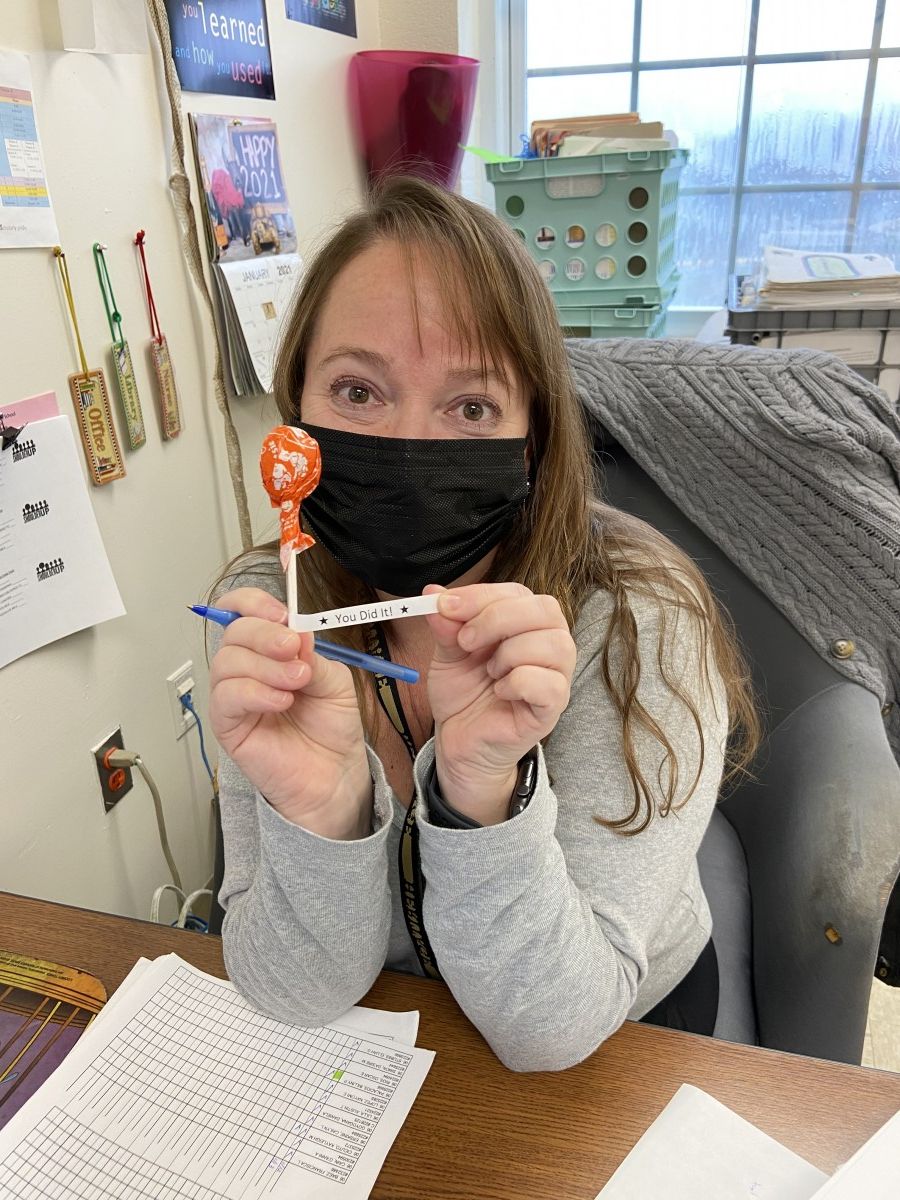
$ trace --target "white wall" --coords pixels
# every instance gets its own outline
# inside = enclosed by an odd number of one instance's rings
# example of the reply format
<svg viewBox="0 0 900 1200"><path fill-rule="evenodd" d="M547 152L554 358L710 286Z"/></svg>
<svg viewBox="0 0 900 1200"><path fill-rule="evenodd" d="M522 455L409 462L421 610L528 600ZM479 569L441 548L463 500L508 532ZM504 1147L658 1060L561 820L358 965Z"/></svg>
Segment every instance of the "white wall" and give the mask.
<svg viewBox="0 0 900 1200"><path fill-rule="evenodd" d="M158 845L149 793L138 776L131 793L105 816L89 748L120 724L129 748L140 751L161 787L175 859L189 888L203 887L211 873L210 787L200 763L195 730L176 743L168 708L164 677L190 657L194 663L200 712L205 715L206 674L200 624L185 611L239 545L220 425L211 390L211 339L180 252L177 225L166 187L169 139L152 56L99 56L62 52L56 0L3 0L0 46L28 53L48 177L91 366L104 361L109 338L90 253L94 240L107 242L113 282L133 352L149 436L146 447L126 455L128 477L90 494L128 615L48 646L0 670L0 889L146 917L152 890L169 877ZM185 94L185 109L273 115L278 123L284 170L303 252L359 197L358 180L345 111L344 80L347 60L355 51L380 45L378 0L357 0L358 40L285 20L282 0L267 0L277 98L276 103ZM5 402L53 388L63 411L72 414L66 377L77 368L72 338L51 252L43 250L1 250L0 259L2 397ZM138 227L148 230L147 251L162 325L169 339L184 410L185 430L173 443L162 443L154 418L151 380L144 351L149 335L131 238ZM256 535L273 527L255 467L261 435L275 420L269 404L257 399L232 402L242 439Z"/></svg>

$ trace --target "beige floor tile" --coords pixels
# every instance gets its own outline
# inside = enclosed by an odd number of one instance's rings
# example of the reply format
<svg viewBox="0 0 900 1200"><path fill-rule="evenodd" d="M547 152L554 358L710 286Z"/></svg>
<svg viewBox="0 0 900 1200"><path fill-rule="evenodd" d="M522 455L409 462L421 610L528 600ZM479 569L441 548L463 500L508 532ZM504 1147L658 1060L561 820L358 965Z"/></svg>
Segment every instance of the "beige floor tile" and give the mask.
<svg viewBox="0 0 900 1200"><path fill-rule="evenodd" d="M900 988L892 988L874 979L870 1001L868 1024L863 1059L864 1065L871 1065L883 1070L900 1072ZM871 1062L867 1061L867 1052L871 1057Z"/></svg>

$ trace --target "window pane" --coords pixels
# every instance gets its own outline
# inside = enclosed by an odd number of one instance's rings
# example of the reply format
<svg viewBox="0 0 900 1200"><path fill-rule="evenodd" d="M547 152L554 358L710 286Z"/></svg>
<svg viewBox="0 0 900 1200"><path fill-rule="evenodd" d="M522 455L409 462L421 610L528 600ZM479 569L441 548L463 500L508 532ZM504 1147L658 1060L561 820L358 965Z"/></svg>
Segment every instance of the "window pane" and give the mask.
<svg viewBox="0 0 900 1200"><path fill-rule="evenodd" d="M527 0L527 68L596 65L631 62L633 50L633 0L604 0L603 4L592 0L566 0L561 7L559 0Z"/></svg>
<svg viewBox="0 0 900 1200"><path fill-rule="evenodd" d="M729 195L683 195L679 197L676 254L681 277L673 304L688 306L697 305L720 306L726 301L727 271L733 201Z"/></svg>
<svg viewBox="0 0 900 1200"><path fill-rule="evenodd" d="M845 241L850 202L850 192L776 192L746 194L743 199L738 240L736 272L753 273L759 266L764 245L775 245L794 249L843 251Z"/></svg>
<svg viewBox="0 0 900 1200"><path fill-rule="evenodd" d="M641 59L645 61L688 58L692 59L742 55L746 50L750 6L748 0L677 0L643 0L641 24Z"/></svg>
<svg viewBox="0 0 900 1200"><path fill-rule="evenodd" d="M900 190L868 192L861 194L853 245L855 253L883 253L900 266Z"/></svg>
<svg viewBox="0 0 900 1200"><path fill-rule="evenodd" d="M689 162L681 181L682 186L703 186L734 183L743 68L737 67L703 67L640 72L639 81L639 110L645 120L659 120L678 135L680 145L690 149Z"/></svg>
<svg viewBox="0 0 900 1200"><path fill-rule="evenodd" d="M867 66L867 61L861 60L766 65L757 67L754 74L752 110L748 142L746 181L750 183L813 182L843 182L852 179Z"/></svg>
<svg viewBox="0 0 900 1200"><path fill-rule="evenodd" d="M538 119L626 112L630 107L630 72L615 72L608 74L598 74L529 78L528 83L528 122Z"/></svg>
<svg viewBox="0 0 900 1200"><path fill-rule="evenodd" d="M900 58L878 60L876 83L869 129L864 176L867 181L900 181Z"/></svg>
<svg viewBox="0 0 900 1200"><path fill-rule="evenodd" d="M865 49L871 46L874 21L875 0L767 0L761 0L757 39L757 54L768 54L838 50Z"/></svg>
<svg viewBox="0 0 900 1200"><path fill-rule="evenodd" d="M900 47L900 0L887 0L882 30L881 46L885 48L889 47L893 48Z"/></svg>

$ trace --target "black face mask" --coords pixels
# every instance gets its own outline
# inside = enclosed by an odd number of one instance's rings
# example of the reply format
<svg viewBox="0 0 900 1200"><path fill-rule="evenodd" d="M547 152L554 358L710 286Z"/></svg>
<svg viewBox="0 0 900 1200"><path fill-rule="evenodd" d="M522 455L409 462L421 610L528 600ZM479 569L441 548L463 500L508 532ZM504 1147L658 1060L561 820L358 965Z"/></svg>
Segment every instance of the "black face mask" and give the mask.
<svg viewBox="0 0 900 1200"><path fill-rule="evenodd" d="M302 510L315 537L344 568L376 589L398 596L418 594L427 583L447 584L461 576L499 543L528 498L529 486L525 464L526 438L399 439L332 430L303 423L303 427L320 445L323 475L314 492L303 501Z"/></svg>

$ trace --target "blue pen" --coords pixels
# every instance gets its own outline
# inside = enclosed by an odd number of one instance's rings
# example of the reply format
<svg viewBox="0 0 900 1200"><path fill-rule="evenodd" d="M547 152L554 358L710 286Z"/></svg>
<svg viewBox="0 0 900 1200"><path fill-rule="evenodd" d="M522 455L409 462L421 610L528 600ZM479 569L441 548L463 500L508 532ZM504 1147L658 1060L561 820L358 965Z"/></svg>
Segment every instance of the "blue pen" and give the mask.
<svg viewBox="0 0 900 1200"><path fill-rule="evenodd" d="M323 657L365 670L375 674L379 674L413 684L419 681L419 673L412 668L383 659L315 637L314 642L315 651ZM190 605L188 609L199 616L223 626L227 626L243 615L237 612L204 605Z"/></svg>

